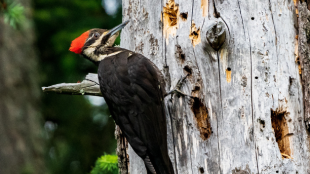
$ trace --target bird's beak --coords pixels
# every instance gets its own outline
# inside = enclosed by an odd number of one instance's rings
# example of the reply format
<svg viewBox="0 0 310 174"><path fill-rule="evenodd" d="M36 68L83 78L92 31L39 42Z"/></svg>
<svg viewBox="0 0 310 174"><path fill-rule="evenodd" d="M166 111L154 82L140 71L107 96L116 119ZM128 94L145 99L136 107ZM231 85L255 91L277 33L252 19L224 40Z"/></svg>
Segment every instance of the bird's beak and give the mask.
<svg viewBox="0 0 310 174"><path fill-rule="evenodd" d="M107 36L111 37L112 36L125 27L129 22L129 20L126 21L119 25L110 30L106 35Z"/></svg>

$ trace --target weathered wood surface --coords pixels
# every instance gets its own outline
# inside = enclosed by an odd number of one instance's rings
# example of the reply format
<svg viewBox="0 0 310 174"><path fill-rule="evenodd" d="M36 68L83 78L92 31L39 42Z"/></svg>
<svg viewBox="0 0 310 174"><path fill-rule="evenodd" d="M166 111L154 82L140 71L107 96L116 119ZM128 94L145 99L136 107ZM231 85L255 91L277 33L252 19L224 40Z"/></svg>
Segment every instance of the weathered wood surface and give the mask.
<svg viewBox="0 0 310 174"><path fill-rule="evenodd" d="M162 71L166 77L167 89L173 89L181 75L190 73L189 77L182 89L184 93L193 95L198 100L175 96L166 100L167 109L169 153L177 173L271 173L310 173L309 158L309 144L308 135L303 119L303 97L298 65L295 59L297 55L296 48L298 41L296 36L298 27L296 11L299 1L267 0L200 0L154 1L126 0L123 4L123 20L132 20L121 34L121 47L141 53L153 61ZM226 40L223 46L217 51L211 48L205 35L216 22L225 24L226 30ZM144 164L129 147L130 174L145 173ZM207 120L203 114L205 107L207 111ZM209 129L208 124L212 127L211 135Z"/></svg>
<svg viewBox="0 0 310 174"><path fill-rule="evenodd" d="M50 93L68 94L73 95L87 95L98 96L102 96L99 85L98 76L97 74L89 73L82 82L74 83L63 83L54 85L47 87L42 87L43 92Z"/></svg>

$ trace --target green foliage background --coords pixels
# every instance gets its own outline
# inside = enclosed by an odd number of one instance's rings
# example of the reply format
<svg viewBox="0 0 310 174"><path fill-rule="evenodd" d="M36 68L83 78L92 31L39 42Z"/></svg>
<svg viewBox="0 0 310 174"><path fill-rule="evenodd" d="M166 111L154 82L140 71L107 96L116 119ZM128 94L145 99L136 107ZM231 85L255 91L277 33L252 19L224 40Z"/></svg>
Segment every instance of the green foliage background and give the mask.
<svg viewBox="0 0 310 174"><path fill-rule="evenodd" d="M111 154L115 154L116 144L114 137L114 122L110 115L106 105L104 104L98 106L91 104L89 98L82 96L71 96L52 94L43 94L42 109L45 125L45 136L47 141L46 156L46 163L50 174L83 174L88 173L94 168L95 169L100 162L95 163L96 159L103 153ZM121 7L119 7L117 13L112 16L107 15L101 4L101 0L33 0L34 8L34 16L36 28L37 41L36 45L38 49L40 73L42 83L41 86L47 86L58 83L82 81L86 74L90 72L97 73L97 67L89 61L84 59L80 56L68 51L71 41L87 30L94 28L104 28L109 29L121 23ZM119 38L115 43L119 45Z"/></svg>
<svg viewBox="0 0 310 174"><path fill-rule="evenodd" d="M92 170L90 174L118 174L118 168L117 163L118 165L118 159L116 155L104 155L97 159L95 167Z"/></svg>
<svg viewBox="0 0 310 174"><path fill-rule="evenodd" d="M25 20L24 12L24 8L20 3L14 2L8 2L6 9L2 9L4 10L4 22L10 25L15 29L17 29L17 25L21 22ZM2 6L2 3L1 4Z"/></svg>

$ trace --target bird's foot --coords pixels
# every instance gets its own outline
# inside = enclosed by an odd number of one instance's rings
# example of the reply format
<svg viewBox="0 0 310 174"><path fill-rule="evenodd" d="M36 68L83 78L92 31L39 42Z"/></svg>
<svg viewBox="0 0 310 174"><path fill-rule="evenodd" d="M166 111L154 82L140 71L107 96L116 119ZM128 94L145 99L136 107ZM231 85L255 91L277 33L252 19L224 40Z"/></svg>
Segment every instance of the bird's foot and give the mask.
<svg viewBox="0 0 310 174"><path fill-rule="evenodd" d="M177 83L177 84L174 89L173 89L166 94L165 96L167 96L171 94L174 95L172 94L177 94L183 96L185 96L194 97L190 95L184 93L180 90L184 83L184 82L188 75L187 75L184 77L181 76L181 77Z"/></svg>

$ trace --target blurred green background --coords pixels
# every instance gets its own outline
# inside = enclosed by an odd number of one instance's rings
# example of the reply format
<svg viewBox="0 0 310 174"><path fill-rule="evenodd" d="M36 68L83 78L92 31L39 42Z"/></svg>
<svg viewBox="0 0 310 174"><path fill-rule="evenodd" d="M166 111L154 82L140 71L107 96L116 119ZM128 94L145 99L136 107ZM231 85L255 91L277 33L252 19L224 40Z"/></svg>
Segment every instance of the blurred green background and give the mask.
<svg viewBox="0 0 310 174"><path fill-rule="evenodd" d="M15 29L3 20L3 15L7 7L3 5L5 3L13 3L8 0L0 0L0 5L2 4L2 12L0 16L0 33L4 38L2 42L0 37L0 50L9 50L6 45L11 38L6 33L11 32L15 35L21 33L20 40L29 39L25 36L28 32L32 35L33 41L24 44L30 44L29 49L33 49L36 56L35 62L36 66L26 67L24 73L35 69L35 72L24 78L26 80L32 78L36 89L31 89L27 88L27 90L37 90L36 102L33 105L39 118L38 127L35 131L42 143L42 153L37 152L35 149L28 153L33 153L34 158L41 158L43 162L41 166L43 173L54 174L83 174L90 173L95 164L97 159L105 153L115 155L116 143L114 135L115 124L109 113L108 109L102 97L77 96L50 94L45 94L40 91L40 87L66 82L75 83L78 81L82 81L87 73L97 73L97 68L94 64L78 55L68 51L71 41L87 30L94 28L101 28L110 29L122 22L121 0L90 0L86 1L82 0L21 0L13 2L19 3L25 8L26 20L26 24L17 25ZM30 164L30 169L24 166L16 173L40 173L35 168L38 164ZM27 65L27 55L21 52L17 60L22 60L22 64L14 65L16 69L22 67L23 63ZM3 51L0 61L10 61ZM7 119L4 114L1 117L1 102L0 104L0 121ZM13 98L7 90L3 89L2 93L7 93L8 98ZM10 51L15 52L20 49L15 48ZM16 125L17 135L20 126ZM29 149L34 148L30 142ZM25 122L18 122L22 126ZM118 37L116 44L120 42ZM13 42L19 42L15 38ZM14 126L9 130L15 130ZM10 146L16 146L13 142Z"/></svg>

